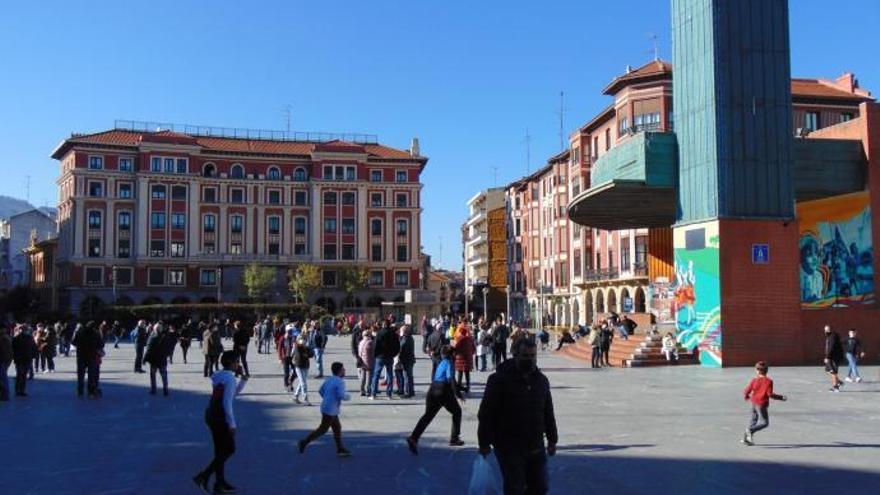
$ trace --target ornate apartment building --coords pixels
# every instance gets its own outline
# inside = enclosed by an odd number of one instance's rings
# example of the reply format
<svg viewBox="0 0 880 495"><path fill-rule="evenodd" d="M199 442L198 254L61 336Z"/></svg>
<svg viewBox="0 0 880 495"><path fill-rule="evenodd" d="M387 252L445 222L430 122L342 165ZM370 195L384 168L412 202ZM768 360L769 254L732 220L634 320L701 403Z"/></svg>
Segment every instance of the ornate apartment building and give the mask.
<svg viewBox="0 0 880 495"><path fill-rule="evenodd" d="M420 287L420 175L429 159L420 155L417 139L408 151L383 146L369 135L346 140L310 135L297 139L252 131L193 128L143 131L148 126L130 125L92 134L74 134L55 149L51 156L60 162L58 271L60 307L76 311L84 304L127 304L238 301L243 293L241 280L245 266L253 262L277 268L276 282L269 296L274 301L288 300L286 271L301 262L320 265L323 289L313 297L333 309L341 308L340 269L354 265L368 268L369 288L357 295L356 305L377 305L384 301L402 300L403 291Z"/></svg>

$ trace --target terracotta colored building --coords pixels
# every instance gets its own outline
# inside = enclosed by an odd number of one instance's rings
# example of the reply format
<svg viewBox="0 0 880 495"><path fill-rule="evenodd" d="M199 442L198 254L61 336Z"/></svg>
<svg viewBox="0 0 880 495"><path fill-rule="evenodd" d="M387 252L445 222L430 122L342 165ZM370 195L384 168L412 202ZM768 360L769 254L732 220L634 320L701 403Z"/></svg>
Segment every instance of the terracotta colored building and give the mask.
<svg viewBox="0 0 880 495"><path fill-rule="evenodd" d="M243 270L251 262L276 268L276 282L270 292L271 300L288 300L286 271L300 262L320 265L323 287L313 299L333 310L341 308L340 269L354 264L369 269L369 287L356 295L356 304L372 306L402 298L403 291L420 286L420 175L429 159L420 155L417 139L407 152L379 144L374 136L345 136L264 134L256 131L190 127L150 131L151 125L127 123L105 132L71 135L51 153L60 162L59 243L58 254L60 307L72 310L115 302L124 304L238 301Z"/></svg>

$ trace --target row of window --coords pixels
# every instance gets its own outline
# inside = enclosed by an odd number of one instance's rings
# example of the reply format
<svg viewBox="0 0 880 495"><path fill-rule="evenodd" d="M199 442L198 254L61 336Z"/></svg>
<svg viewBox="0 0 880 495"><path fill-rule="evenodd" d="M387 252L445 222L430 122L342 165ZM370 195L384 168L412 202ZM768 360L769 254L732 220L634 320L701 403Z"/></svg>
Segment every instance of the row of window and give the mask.
<svg viewBox="0 0 880 495"><path fill-rule="evenodd" d="M184 268L162 268L156 267L147 269L147 282L149 286L186 286L186 272ZM118 286L133 286L133 267L113 267L111 273L111 284ZM85 267L85 285L103 285L104 277L104 267ZM219 280L218 269L201 269L199 280L200 286L217 286ZM336 287L338 283L338 272L334 270L322 270L322 287ZM410 271L394 271L394 286L405 287L410 284ZM369 272L368 282L370 286L384 286L384 272L379 270Z"/></svg>
<svg viewBox="0 0 880 495"><path fill-rule="evenodd" d="M152 156L150 162L150 171L157 173L182 174L189 173L189 162L187 158ZM323 180L352 181L357 180L356 167L352 166L323 166ZM92 170L101 170L105 169L103 156L90 155L88 161L88 168ZM133 157L119 157L118 162L118 171L133 172ZM233 164L230 170L229 176L234 179L246 179L245 167L240 164ZM282 180L281 171L278 167L272 166L267 169L266 180ZM306 169L301 166L294 170L293 180L299 182L308 181L308 176ZM203 166L202 175L206 177L217 177L217 168L213 163L208 163ZM383 170L370 170L370 178L371 182L383 182ZM395 175L395 182L409 182L407 170L396 170Z"/></svg>

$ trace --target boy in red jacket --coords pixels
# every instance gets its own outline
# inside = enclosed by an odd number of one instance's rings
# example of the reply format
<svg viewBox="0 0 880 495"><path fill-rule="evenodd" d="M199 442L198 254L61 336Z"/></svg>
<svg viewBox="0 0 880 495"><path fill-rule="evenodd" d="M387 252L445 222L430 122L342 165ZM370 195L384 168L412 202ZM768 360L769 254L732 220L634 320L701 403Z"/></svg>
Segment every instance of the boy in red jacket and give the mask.
<svg viewBox="0 0 880 495"><path fill-rule="evenodd" d="M785 401L788 399L783 395L778 395L773 393L773 381L767 375L769 369L765 361L759 361L755 366L757 376L752 379L744 391L744 398L751 401L751 419L749 427L743 436L742 443L749 446L754 445L753 438L753 433L769 427L769 411L768 413L770 399Z"/></svg>

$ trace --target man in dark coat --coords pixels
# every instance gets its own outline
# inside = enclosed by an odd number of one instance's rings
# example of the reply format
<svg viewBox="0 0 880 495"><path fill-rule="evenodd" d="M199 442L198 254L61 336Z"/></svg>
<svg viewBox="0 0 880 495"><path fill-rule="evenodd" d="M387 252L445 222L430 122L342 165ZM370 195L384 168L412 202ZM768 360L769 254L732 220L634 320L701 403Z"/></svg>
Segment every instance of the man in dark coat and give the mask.
<svg viewBox="0 0 880 495"><path fill-rule="evenodd" d="M134 332L135 334L135 354L136 354L134 366L134 371L137 373L145 373L142 366L143 366L144 354L145 349L149 335L149 333L146 327L146 322L143 320L139 320Z"/></svg>
<svg viewBox="0 0 880 495"><path fill-rule="evenodd" d="M0 326L0 401L9 401L8 369L13 361L13 356L12 339L9 337L7 328L4 326Z"/></svg>
<svg viewBox="0 0 880 495"><path fill-rule="evenodd" d="M247 360L247 353L251 336L251 332L239 321L235 321L233 325L233 349L238 352L241 365L239 369L239 373L243 373L243 376L250 377L249 368Z"/></svg>
<svg viewBox="0 0 880 495"><path fill-rule="evenodd" d="M416 360L414 346L415 346L410 325L404 325L401 330L400 343L400 351L398 356L402 369L402 376L403 380L400 386L404 397L411 398L415 395L414 390L414 375L413 371Z"/></svg>
<svg viewBox="0 0 880 495"><path fill-rule="evenodd" d="M547 456L555 455L558 436L549 381L537 368L537 346L532 339L524 338L516 341L512 350L514 359L502 363L496 372L489 377L478 413L478 431L479 451L485 458L494 448L504 480L504 493L523 494L542 494L548 491Z"/></svg>
<svg viewBox="0 0 880 495"><path fill-rule="evenodd" d="M103 351L104 342L103 338L93 322L89 322L83 329L75 334L72 343L76 348L77 370L77 396L82 398L83 394L86 371L88 374L88 383L87 389L89 398L95 398L100 397L99 380L98 376L99 370L99 360Z"/></svg>
<svg viewBox="0 0 880 495"><path fill-rule="evenodd" d="M173 350L173 345L176 338L170 335L162 322L155 324L153 329L147 341L146 350L144 361L150 365L150 394L154 396L157 392L156 373L158 372L162 380L163 386L163 395L169 396L167 371L168 357Z"/></svg>
<svg viewBox="0 0 880 495"><path fill-rule="evenodd" d="M825 337L824 342L824 359L825 371L831 376L832 384L831 392L839 392L841 382L838 376L838 369L840 361L843 359L843 348L841 340L838 334L832 330L831 325L825 325L824 330Z"/></svg>
<svg viewBox="0 0 880 495"><path fill-rule="evenodd" d="M444 332L439 324L432 333L427 338L424 345L423 350L425 353L430 355L432 363L432 368L431 377L434 377L437 367L442 359L441 351L444 345L447 345L445 330Z"/></svg>
<svg viewBox="0 0 880 495"><path fill-rule="evenodd" d="M507 342L510 335L509 327L504 322L500 316L497 320L498 324L496 328L493 332L494 343L493 356L493 365L494 369L497 369L499 365L507 360Z"/></svg>
<svg viewBox="0 0 880 495"><path fill-rule="evenodd" d="M16 330L15 336L12 340L13 360L15 364L16 372L15 395L21 397L26 396L26 385L28 372L31 368L31 363L33 358L37 352L36 344L28 328L24 326L20 326Z"/></svg>
<svg viewBox="0 0 880 495"><path fill-rule="evenodd" d="M375 363L371 386L372 396L374 400L377 394L380 376L384 368L387 386L386 387L386 393L389 399L392 398L393 390L393 361L400 351L400 344L399 339L393 330L390 324L386 322L376 336L375 355Z"/></svg>

